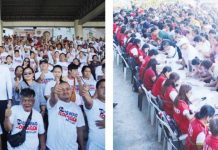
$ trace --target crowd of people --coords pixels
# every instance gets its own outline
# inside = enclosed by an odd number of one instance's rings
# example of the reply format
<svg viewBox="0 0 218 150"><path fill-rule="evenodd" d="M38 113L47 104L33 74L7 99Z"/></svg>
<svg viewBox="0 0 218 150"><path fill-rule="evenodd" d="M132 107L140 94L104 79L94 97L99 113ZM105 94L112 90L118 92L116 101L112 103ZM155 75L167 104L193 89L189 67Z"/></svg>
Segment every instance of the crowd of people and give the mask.
<svg viewBox="0 0 218 150"><path fill-rule="evenodd" d="M181 83L181 76L180 71L185 72L185 78L192 78L200 82L204 82L204 86L212 91L218 91L218 74L217 70L218 66L218 29L216 17L218 13L214 7L195 7L180 3L176 4L163 4L156 8L142 9L134 6L130 9L121 9L113 13L113 28L114 42L121 47L123 57L128 61L133 73L138 80L134 84L135 91L140 93L142 89L140 85L142 85L156 97L160 98L163 104L162 108L169 118L175 120L179 131L187 136L186 141L184 146L186 150L197 150L201 149L208 150L218 150L218 119L215 115L218 108L218 105L208 103L196 110L191 109L192 100L190 99L192 95L192 85L188 83ZM175 66L181 66L176 69ZM206 97L201 99L206 100Z"/></svg>
<svg viewBox="0 0 218 150"><path fill-rule="evenodd" d="M86 40L81 37L77 37L71 41L66 38L60 38L56 39L45 37L31 37L30 35L22 36L13 35L11 36L4 36L2 46L0 46L0 84L0 126L0 149L5 150L64 150L101 150L105 149L105 43L103 39L90 38ZM26 137L23 138L23 132Z"/></svg>

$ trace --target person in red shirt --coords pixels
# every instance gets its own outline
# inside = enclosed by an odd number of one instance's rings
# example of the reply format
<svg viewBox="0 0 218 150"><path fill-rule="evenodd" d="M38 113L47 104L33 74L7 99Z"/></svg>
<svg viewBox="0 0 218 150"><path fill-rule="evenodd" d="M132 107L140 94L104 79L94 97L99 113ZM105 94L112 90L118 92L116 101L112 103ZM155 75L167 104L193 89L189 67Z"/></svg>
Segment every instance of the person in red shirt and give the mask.
<svg viewBox="0 0 218 150"><path fill-rule="evenodd" d="M177 73L173 72L172 72L169 77L170 78L166 80L163 85L161 90L161 94L160 96L163 101L163 108L167 115L168 115L173 118L174 109L173 108L173 103L178 93L176 89L176 82L179 81L180 77Z"/></svg>
<svg viewBox="0 0 218 150"><path fill-rule="evenodd" d="M188 127L191 119L193 119L194 115L190 113L191 111L188 105L192 103L189 100L189 99L192 93L192 88L191 86L186 84L182 84L180 87L178 95L175 100L174 103L174 112L173 117L177 124L182 134L187 134L188 132Z"/></svg>
<svg viewBox="0 0 218 150"><path fill-rule="evenodd" d="M148 54L143 61L141 67L140 65L139 76L139 77L142 82L143 75L145 71L145 69L149 61L154 58L155 60L156 56L157 54L158 56L158 51L153 49L151 50L150 51L149 49Z"/></svg>
<svg viewBox="0 0 218 150"><path fill-rule="evenodd" d="M138 52L141 46L141 40L136 38L135 38L133 42L133 46L130 48L129 52L129 56L132 57L138 57Z"/></svg>
<svg viewBox="0 0 218 150"><path fill-rule="evenodd" d="M137 64L140 65L141 65L144 59L147 55L149 49L149 45L145 43L142 47L142 49L139 49L138 52L138 57L136 59Z"/></svg>
<svg viewBox="0 0 218 150"><path fill-rule="evenodd" d="M215 116L214 118L210 120L209 127L212 134L207 136L205 141L203 150L218 150L218 116Z"/></svg>
<svg viewBox="0 0 218 150"><path fill-rule="evenodd" d="M161 95L161 89L164 81L168 78L169 78L170 72L171 74L172 68L169 66L165 66L160 74L157 78L157 79L154 84L152 88L152 94L157 97L157 96Z"/></svg>
<svg viewBox="0 0 218 150"><path fill-rule="evenodd" d="M200 111L195 114L195 118L190 122L188 130L188 136L186 140L186 150L201 150L203 149L203 145L205 141L205 139L208 134L208 123L215 113L215 109L211 106L209 105L205 105L201 107Z"/></svg>
<svg viewBox="0 0 218 150"><path fill-rule="evenodd" d="M145 87L148 91L152 89L153 84L156 79L157 74L156 69L156 65L158 64L156 60L157 59L151 59L148 64L146 68L146 70L143 76L143 83Z"/></svg>
<svg viewBox="0 0 218 150"><path fill-rule="evenodd" d="M121 47L122 46L124 45L124 39L126 35L125 34L126 30L126 26L122 26L120 32L120 33L117 37L118 41Z"/></svg>

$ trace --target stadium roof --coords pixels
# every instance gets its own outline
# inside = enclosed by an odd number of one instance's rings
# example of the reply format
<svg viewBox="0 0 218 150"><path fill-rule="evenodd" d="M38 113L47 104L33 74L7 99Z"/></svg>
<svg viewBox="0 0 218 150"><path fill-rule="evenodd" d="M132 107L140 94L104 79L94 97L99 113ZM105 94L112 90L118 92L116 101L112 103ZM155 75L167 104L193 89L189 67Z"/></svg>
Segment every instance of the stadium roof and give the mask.
<svg viewBox="0 0 218 150"><path fill-rule="evenodd" d="M0 11L1 9L1 20L6 21L73 21L77 19L81 19L91 12L97 7L103 4L104 4L105 0L2 0L0 6L1 6ZM105 21L105 5L103 11L99 12L97 16L93 18L89 21Z"/></svg>

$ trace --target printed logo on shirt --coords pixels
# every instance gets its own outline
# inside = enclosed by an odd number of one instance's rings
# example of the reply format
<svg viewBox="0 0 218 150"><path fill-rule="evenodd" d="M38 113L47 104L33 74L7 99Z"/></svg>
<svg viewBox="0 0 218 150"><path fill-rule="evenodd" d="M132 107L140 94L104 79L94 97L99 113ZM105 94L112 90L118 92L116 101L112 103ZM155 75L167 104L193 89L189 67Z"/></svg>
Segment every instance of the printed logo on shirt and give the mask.
<svg viewBox="0 0 218 150"><path fill-rule="evenodd" d="M30 133L36 133L38 129L38 123L36 122L30 122L30 123L27 128L26 131ZM26 121L22 121L21 119L17 119L17 124L16 128L19 129L23 130L22 129L24 128Z"/></svg>
<svg viewBox="0 0 218 150"><path fill-rule="evenodd" d="M22 60L16 59L14 59L15 63L22 63Z"/></svg>
<svg viewBox="0 0 218 150"><path fill-rule="evenodd" d="M105 110L100 108L99 109L100 113L99 117L103 119L105 119Z"/></svg>
<svg viewBox="0 0 218 150"><path fill-rule="evenodd" d="M47 78L43 80L42 83L42 84L46 84L51 81L55 79L52 78Z"/></svg>
<svg viewBox="0 0 218 150"><path fill-rule="evenodd" d="M14 72L16 70L12 67L10 67L9 70L10 72Z"/></svg>
<svg viewBox="0 0 218 150"><path fill-rule="evenodd" d="M59 107L59 110L58 115L67 119L65 120L71 123L71 124L75 124L77 121L78 114L76 113L74 113L66 110L65 111L63 107Z"/></svg>

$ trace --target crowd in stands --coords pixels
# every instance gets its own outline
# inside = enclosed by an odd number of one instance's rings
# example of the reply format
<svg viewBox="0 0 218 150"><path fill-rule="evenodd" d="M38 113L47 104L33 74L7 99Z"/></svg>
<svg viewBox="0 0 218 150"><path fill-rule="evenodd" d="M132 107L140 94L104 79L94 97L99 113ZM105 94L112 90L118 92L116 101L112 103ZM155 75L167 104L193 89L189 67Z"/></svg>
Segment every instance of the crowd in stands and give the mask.
<svg viewBox="0 0 218 150"><path fill-rule="evenodd" d="M27 35L25 36L11 35L13 36L4 36L2 46L0 46L0 122L0 133L1 137L0 144L0 150L64 150L101 150L105 149L105 43L103 39L91 38L86 40L81 37L77 37L72 40L59 38L55 39L46 37L39 37ZM22 131L25 130L25 141L17 145L12 137ZM28 121L29 117L32 120Z"/></svg>
<svg viewBox="0 0 218 150"><path fill-rule="evenodd" d="M146 9L138 8L134 6L130 9L121 9L113 13L113 27L114 43L120 47L124 58L126 59L130 66L134 66L132 70L133 74L137 79L134 84L135 91L142 92L141 84L156 97L159 97L162 102L162 110L172 119L176 122L178 129L181 133L187 136L184 146L186 150L197 150L201 149L208 150L218 150L218 126L217 117L214 116L218 108L218 104L212 104L208 103L195 110L191 108L192 100L191 101L192 91L192 84L179 80L184 79L194 79L194 81L202 82L202 85L211 90L209 94L214 94L218 89L218 35L217 12L215 8L211 7L194 7L190 5L176 3L178 4L163 4L156 8L150 8ZM185 78L179 73L185 71ZM204 96L202 100L207 99Z"/></svg>

